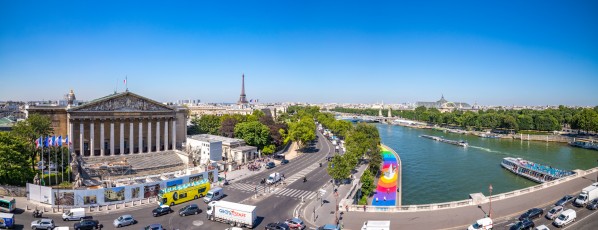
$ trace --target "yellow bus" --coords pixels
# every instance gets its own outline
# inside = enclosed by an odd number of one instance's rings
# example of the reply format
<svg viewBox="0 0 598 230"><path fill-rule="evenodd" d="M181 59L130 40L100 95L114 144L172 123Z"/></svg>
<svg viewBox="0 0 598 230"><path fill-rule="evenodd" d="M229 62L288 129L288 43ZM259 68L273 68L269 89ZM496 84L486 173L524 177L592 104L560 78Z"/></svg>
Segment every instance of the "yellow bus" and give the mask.
<svg viewBox="0 0 598 230"><path fill-rule="evenodd" d="M167 205L172 206L192 200L200 198L205 196L210 189L210 185L209 180L205 179L198 181L192 182L167 188L160 190L158 195L160 201L160 205Z"/></svg>

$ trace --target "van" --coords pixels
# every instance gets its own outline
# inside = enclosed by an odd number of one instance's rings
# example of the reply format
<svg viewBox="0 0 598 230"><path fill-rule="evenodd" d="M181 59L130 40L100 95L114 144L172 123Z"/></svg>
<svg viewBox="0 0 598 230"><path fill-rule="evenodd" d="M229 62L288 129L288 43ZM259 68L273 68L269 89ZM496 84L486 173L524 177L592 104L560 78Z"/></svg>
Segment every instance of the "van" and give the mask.
<svg viewBox="0 0 598 230"><path fill-rule="evenodd" d="M3 228L13 228L15 223L14 214L10 213L0 213L0 227Z"/></svg>
<svg viewBox="0 0 598 230"><path fill-rule="evenodd" d="M390 230L390 221L367 221L363 223L361 230Z"/></svg>
<svg viewBox="0 0 598 230"><path fill-rule="evenodd" d="M221 199L224 195L223 189L221 188L212 188L206 195L203 199L205 203L209 203L209 202Z"/></svg>
<svg viewBox="0 0 598 230"><path fill-rule="evenodd" d="M493 225L492 219L487 217L488 218L483 218L478 220L468 227L468 230L483 230L492 229Z"/></svg>
<svg viewBox="0 0 598 230"><path fill-rule="evenodd" d="M575 210L569 209L564 211L559 215L559 217L552 223L557 227L562 227L570 223L574 222L576 218L576 214Z"/></svg>
<svg viewBox="0 0 598 230"><path fill-rule="evenodd" d="M81 220L85 218L85 209L83 208L72 208L74 209L70 209L66 212L62 214L62 218L64 221L71 220Z"/></svg>

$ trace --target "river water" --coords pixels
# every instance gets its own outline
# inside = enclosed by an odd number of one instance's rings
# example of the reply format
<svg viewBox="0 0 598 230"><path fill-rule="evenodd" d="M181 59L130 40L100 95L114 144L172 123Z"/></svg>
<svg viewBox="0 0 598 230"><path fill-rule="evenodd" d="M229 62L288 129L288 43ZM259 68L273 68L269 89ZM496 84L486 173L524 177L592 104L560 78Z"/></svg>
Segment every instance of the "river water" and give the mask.
<svg viewBox="0 0 598 230"><path fill-rule="evenodd" d="M499 164L504 157L518 157L538 163L551 166L555 168L571 170L576 169L588 169L597 166L598 151L570 147L566 144L558 143L534 142L515 140L481 138L476 136L459 134L447 133L440 131L418 129L385 124L377 124L378 129L383 143L396 151L399 155L402 162L402 205L437 203L468 199L470 194L481 192L489 196L488 186L492 183L493 195L532 186L537 184L503 169ZM422 134L441 136L447 139L458 140L465 140L469 143L469 147L465 148L420 137Z"/></svg>

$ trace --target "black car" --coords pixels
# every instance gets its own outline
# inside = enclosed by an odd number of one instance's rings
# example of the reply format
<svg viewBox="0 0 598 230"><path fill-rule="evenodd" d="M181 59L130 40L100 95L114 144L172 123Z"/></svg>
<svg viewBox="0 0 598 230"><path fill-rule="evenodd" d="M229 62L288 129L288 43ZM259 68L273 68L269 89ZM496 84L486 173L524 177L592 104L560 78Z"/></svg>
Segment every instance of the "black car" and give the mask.
<svg viewBox="0 0 598 230"><path fill-rule="evenodd" d="M596 199L595 199L589 202L588 206L587 204L587 209L592 210L594 210L598 209L598 198Z"/></svg>
<svg viewBox="0 0 598 230"><path fill-rule="evenodd" d="M152 211L153 216L155 217L167 214L174 212L173 211L170 207L166 205L162 205L153 210Z"/></svg>
<svg viewBox="0 0 598 230"><path fill-rule="evenodd" d="M523 219L523 220L516 223L510 227L510 230L522 230L531 229L535 227L535 225L533 221L529 219Z"/></svg>
<svg viewBox="0 0 598 230"><path fill-rule="evenodd" d="M88 219L84 219L79 222L74 224L74 229L77 230L98 229L103 227L99 222L98 220Z"/></svg>
<svg viewBox="0 0 598 230"><path fill-rule="evenodd" d="M273 162L268 162L265 166L266 169L270 169L275 167L275 163Z"/></svg>
<svg viewBox="0 0 598 230"><path fill-rule="evenodd" d="M290 228L286 223L282 222L273 222L275 223L270 223L266 225L265 229L268 230L290 230Z"/></svg>
<svg viewBox="0 0 598 230"><path fill-rule="evenodd" d="M521 221L525 219L534 219L539 217L543 215L543 210L538 208L533 208L531 209L530 209L526 212L522 214L519 218L520 222Z"/></svg>
<svg viewBox="0 0 598 230"><path fill-rule="evenodd" d="M179 210L179 214L180 216L195 215L201 212L201 210L198 206L197 204L190 204L184 207Z"/></svg>
<svg viewBox="0 0 598 230"><path fill-rule="evenodd" d="M289 160L284 159L282 160L281 161L282 166L283 165L289 163Z"/></svg>
<svg viewBox="0 0 598 230"><path fill-rule="evenodd" d="M575 197L570 195L565 195L564 197L555 203L555 206L563 206L563 207L567 204L571 202L575 199Z"/></svg>

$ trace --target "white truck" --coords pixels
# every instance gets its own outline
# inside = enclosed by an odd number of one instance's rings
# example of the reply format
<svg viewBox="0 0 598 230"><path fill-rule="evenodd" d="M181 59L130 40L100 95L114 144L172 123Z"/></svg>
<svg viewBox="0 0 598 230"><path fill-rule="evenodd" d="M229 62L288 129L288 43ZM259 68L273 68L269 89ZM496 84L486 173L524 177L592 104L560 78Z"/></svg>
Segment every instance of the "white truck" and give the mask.
<svg viewBox="0 0 598 230"><path fill-rule="evenodd" d="M251 230L254 226L257 218L256 213L256 206L247 205L243 204L230 202L226 201L213 201L208 204L206 212L208 220L221 222L232 226L250 228Z"/></svg>
<svg viewBox="0 0 598 230"><path fill-rule="evenodd" d="M85 218L85 208L72 208L74 209L70 209L66 212L62 214L62 218L64 221L71 220L81 220Z"/></svg>
<svg viewBox="0 0 598 230"><path fill-rule="evenodd" d="M593 185L587 187L583 189L573 204L578 207L582 207L587 205L591 200L598 198L598 188L597 184L591 184Z"/></svg>
<svg viewBox="0 0 598 230"><path fill-rule="evenodd" d="M390 230L390 221L373 221L369 220L365 222L364 223L362 227L361 230Z"/></svg>
<svg viewBox="0 0 598 230"><path fill-rule="evenodd" d="M281 174L276 172L277 173L271 173L266 182L269 184L273 184L279 182L281 179Z"/></svg>

